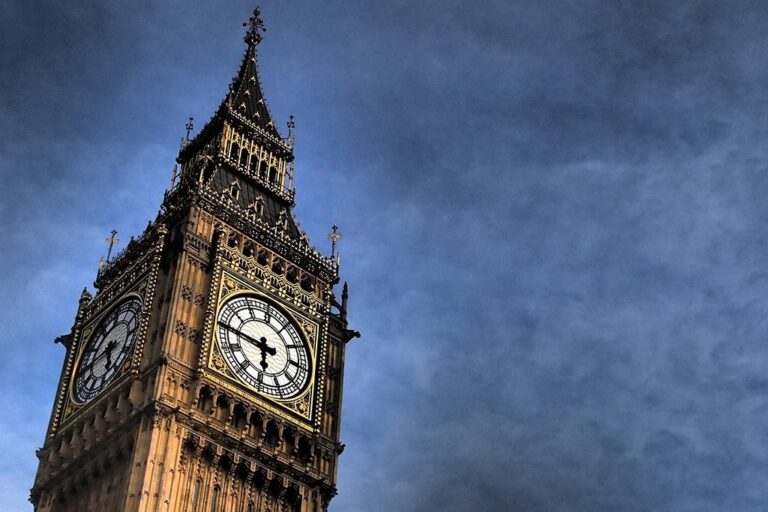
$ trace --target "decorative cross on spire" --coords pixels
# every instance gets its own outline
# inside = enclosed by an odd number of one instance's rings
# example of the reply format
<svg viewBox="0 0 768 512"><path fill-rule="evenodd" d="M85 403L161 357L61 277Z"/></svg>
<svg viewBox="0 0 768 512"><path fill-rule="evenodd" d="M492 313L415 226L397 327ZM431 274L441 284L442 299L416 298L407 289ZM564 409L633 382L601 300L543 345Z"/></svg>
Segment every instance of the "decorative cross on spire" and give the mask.
<svg viewBox="0 0 768 512"><path fill-rule="evenodd" d="M106 262L110 262L111 255L113 248L120 240L116 238L117 231L114 228L111 232L111 236L105 239L105 241L108 245L108 252Z"/></svg>
<svg viewBox="0 0 768 512"><path fill-rule="evenodd" d="M338 240L342 239L342 234L338 231L338 227L335 223L332 227L332 233L328 234L328 239L332 240L331 241L332 247L331 260L336 256L336 247Z"/></svg>
<svg viewBox="0 0 768 512"><path fill-rule="evenodd" d="M194 127L193 122L193 118L191 115L188 119L190 120L185 125L186 132L185 136L185 140L189 142L189 136L192 131Z"/></svg>
<svg viewBox="0 0 768 512"><path fill-rule="evenodd" d="M261 33L267 31L260 16L260 7L257 6L254 10L252 16L242 25L248 27L248 30L245 37L245 42L249 44L259 44L263 38Z"/></svg>
<svg viewBox="0 0 768 512"><path fill-rule="evenodd" d="M290 147L293 147L294 142L294 138L293 131L295 128L294 114L290 114L289 119L287 123L288 133L287 137L284 139Z"/></svg>

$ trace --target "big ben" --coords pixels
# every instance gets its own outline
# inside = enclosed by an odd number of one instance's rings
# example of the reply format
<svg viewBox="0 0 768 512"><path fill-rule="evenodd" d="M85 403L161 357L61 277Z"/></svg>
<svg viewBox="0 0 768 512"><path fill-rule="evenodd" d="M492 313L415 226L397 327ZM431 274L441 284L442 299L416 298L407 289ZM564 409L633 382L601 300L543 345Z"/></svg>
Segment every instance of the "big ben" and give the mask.
<svg viewBox="0 0 768 512"><path fill-rule="evenodd" d="M257 8L246 24L245 54L237 74L218 109L196 136L185 139L177 158L178 167L155 220L119 254L106 260L99 270L93 294L84 288L71 332L58 338L66 353L31 498L36 511L317 512L326 510L336 491L336 473L343 446L339 441L345 346L358 333L347 327L348 286L335 294L340 281L338 258L318 253L297 226L292 213L295 195L292 120L283 137L273 120L261 90L257 68L257 48L264 34L263 22Z"/></svg>

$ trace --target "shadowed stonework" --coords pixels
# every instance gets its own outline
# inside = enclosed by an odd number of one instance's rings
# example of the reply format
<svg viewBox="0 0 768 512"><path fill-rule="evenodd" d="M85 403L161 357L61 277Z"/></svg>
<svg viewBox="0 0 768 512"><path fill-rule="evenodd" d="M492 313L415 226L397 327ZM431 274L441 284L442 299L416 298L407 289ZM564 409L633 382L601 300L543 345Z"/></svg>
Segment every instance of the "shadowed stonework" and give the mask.
<svg viewBox="0 0 768 512"><path fill-rule="evenodd" d="M764 2L671 1L328 1L262 2L268 30L259 46L260 85L281 136L291 113L295 113L296 221L324 254L330 253L325 237L333 221L340 225L341 274L351 283L350 324L365 335L361 344L349 346L346 362L338 488L330 509L339 512L416 510L762 512L768 499L764 475L768 474L767 234L768 46L768 8ZM243 42L235 32L254 3L236 0L228 3L191 2L10 2L0 10L0 124L1 302L0 419L0 510L30 510L27 500L61 368L62 347L49 342L71 327L82 286L93 281L105 236L116 227L121 248L157 214L189 115L199 130L218 107L243 59ZM195 325L178 329L194 339Z"/></svg>
<svg viewBox="0 0 768 512"><path fill-rule="evenodd" d="M246 50L240 70L216 113L191 140L191 119L157 217L117 255L111 257L116 238L113 229L106 260L102 261L95 283L96 295L83 290L72 331L58 338L67 351L44 447L37 452L40 464L31 497L36 511L126 510L285 512L325 511L336 492L337 463L344 446L339 441L345 343L360 334L346 328L348 288L345 282L338 301L332 288L339 282L339 258L320 255L297 229L291 211L294 205L292 118L285 138L281 137L266 106L256 71L257 47L265 31L258 7L246 24Z"/></svg>

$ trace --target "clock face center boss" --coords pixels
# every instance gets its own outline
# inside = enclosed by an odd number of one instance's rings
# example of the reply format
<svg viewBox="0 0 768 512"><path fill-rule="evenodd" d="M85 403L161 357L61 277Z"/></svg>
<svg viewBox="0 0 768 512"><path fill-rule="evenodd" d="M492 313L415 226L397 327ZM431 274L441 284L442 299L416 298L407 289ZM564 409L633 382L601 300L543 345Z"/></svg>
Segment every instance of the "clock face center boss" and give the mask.
<svg viewBox="0 0 768 512"><path fill-rule="evenodd" d="M308 346L292 319L276 307L259 297L252 295L241 295L225 302L220 309L217 320L218 343L225 360L230 369L241 382L259 393L278 399L291 399L302 393L310 380L311 361Z"/></svg>

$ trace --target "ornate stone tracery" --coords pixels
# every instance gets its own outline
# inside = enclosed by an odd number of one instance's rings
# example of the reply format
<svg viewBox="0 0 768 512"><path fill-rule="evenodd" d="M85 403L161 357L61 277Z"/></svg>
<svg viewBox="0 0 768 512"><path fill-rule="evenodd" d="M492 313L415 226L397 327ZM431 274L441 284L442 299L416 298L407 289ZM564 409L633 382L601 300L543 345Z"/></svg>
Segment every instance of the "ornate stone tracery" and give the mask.
<svg viewBox="0 0 768 512"><path fill-rule="evenodd" d="M332 289L339 281L339 259L318 253L292 215L295 197L292 116L287 137L281 138L264 100L256 69L256 46L262 37L263 26L258 9L247 23L247 46L241 67L217 113L191 140L191 119L160 212L140 236L100 268L94 284L98 293L82 292L73 329L57 339L67 350L45 445L38 451L40 466L31 497L37 511L124 510L222 510L307 512L325 510L335 493L336 464L343 447L339 442L339 410L345 343L358 334L346 325L346 288L339 304ZM295 325L296 341L308 355L307 384L291 395L268 396L261 387L248 387L238 379L222 353L215 327L219 309L225 300L247 294L263 297ZM112 307L129 295L142 299L135 342L126 363L115 371L117 376L83 404L72 400L71 387L85 349L103 326L103 320ZM112 345L108 344L92 360L110 366ZM261 339L262 354L271 347Z"/></svg>

